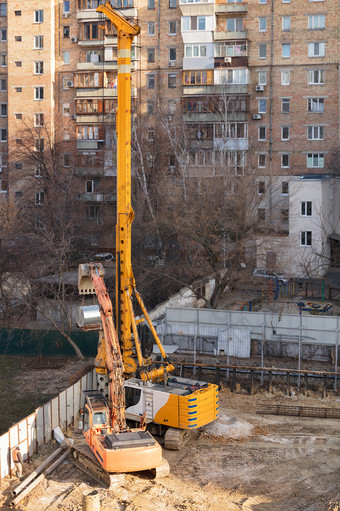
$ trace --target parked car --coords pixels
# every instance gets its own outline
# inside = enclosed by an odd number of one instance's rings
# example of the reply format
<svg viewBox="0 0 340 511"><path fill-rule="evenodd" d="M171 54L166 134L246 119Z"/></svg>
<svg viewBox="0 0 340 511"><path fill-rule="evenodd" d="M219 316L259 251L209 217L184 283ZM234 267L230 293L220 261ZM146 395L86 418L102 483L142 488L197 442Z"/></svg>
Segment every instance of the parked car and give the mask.
<svg viewBox="0 0 340 511"><path fill-rule="evenodd" d="M291 279L280 272L271 272L263 268L255 268L253 272L253 277L263 279L273 279L277 280L279 284L284 284L288 283Z"/></svg>

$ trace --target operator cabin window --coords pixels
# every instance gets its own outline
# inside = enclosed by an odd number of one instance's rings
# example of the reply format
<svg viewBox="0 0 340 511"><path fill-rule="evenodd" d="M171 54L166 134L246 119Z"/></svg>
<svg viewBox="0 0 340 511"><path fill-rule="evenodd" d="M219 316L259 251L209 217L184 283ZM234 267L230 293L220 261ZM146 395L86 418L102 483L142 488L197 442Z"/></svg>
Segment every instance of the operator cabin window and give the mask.
<svg viewBox="0 0 340 511"><path fill-rule="evenodd" d="M35 10L34 13L34 23L43 23L43 10Z"/></svg>
<svg viewBox="0 0 340 511"><path fill-rule="evenodd" d="M34 49L43 49L43 36L41 35L37 36L34 36Z"/></svg>

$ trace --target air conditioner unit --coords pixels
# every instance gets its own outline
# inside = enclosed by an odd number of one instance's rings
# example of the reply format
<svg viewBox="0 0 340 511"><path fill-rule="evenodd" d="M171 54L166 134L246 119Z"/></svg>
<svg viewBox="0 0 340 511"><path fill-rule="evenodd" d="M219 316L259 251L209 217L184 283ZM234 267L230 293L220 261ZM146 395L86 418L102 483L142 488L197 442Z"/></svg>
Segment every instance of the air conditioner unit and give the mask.
<svg viewBox="0 0 340 511"><path fill-rule="evenodd" d="M231 63L232 62L232 58L230 57L224 57L224 62L227 63Z"/></svg>
<svg viewBox="0 0 340 511"><path fill-rule="evenodd" d="M262 115L260 114L253 114L252 118L254 119L252 120L258 120L262 119Z"/></svg>
<svg viewBox="0 0 340 511"><path fill-rule="evenodd" d="M77 37L71 37L71 42L75 43L79 40L78 39Z"/></svg>
<svg viewBox="0 0 340 511"><path fill-rule="evenodd" d="M175 66L175 61L169 61L168 64L169 67L171 67Z"/></svg>
<svg viewBox="0 0 340 511"><path fill-rule="evenodd" d="M264 90L264 86L262 85L257 85L255 88L256 92L263 92Z"/></svg>
<svg viewBox="0 0 340 511"><path fill-rule="evenodd" d="M74 87L74 82L72 81L67 81L67 87Z"/></svg>
<svg viewBox="0 0 340 511"><path fill-rule="evenodd" d="M69 17L69 12L64 12L63 14L62 12L62 17L65 18Z"/></svg>

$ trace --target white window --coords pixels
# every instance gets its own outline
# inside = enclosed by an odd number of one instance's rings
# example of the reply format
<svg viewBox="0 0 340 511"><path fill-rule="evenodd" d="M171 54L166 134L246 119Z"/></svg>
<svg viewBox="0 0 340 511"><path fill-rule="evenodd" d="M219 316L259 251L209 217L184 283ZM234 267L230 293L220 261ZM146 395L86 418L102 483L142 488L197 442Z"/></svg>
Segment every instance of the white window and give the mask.
<svg viewBox="0 0 340 511"><path fill-rule="evenodd" d="M324 98L308 98L307 103L307 111L313 113L322 113L325 111L325 107Z"/></svg>
<svg viewBox="0 0 340 511"><path fill-rule="evenodd" d="M34 74L38 74L40 75L44 73L44 65L43 61L35 61L34 64Z"/></svg>
<svg viewBox="0 0 340 511"><path fill-rule="evenodd" d="M308 56L311 57L324 57L325 55L325 42L311 42L309 43L308 44Z"/></svg>
<svg viewBox="0 0 340 511"><path fill-rule="evenodd" d="M34 49L42 49L43 47L43 36L41 35L37 36L34 36Z"/></svg>
<svg viewBox="0 0 340 511"><path fill-rule="evenodd" d="M43 10L35 10L34 13L34 23L43 23Z"/></svg>
<svg viewBox="0 0 340 511"><path fill-rule="evenodd" d="M308 84L311 85L323 85L325 82L325 71L323 70L317 69L319 70L308 70Z"/></svg>
<svg viewBox="0 0 340 511"><path fill-rule="evenodd" d="M267 111L267 100L265 99L261 99L259 100L258 101L258 113L265 114Z"/></svg>
<svg viewBox="0 0 340 511"><path fill-rule="evenodd" d="M267 30L267 17L260 17L259 20L259 32L266 32Z"/></svg>
<svg viewBox="0 0 340 511"><path fill-rule="evenodd" d="M187 31L206 30L206 17L204 16L186 16L182 17L182 29L183 31Z"/></svg>
<svg viewBox="0 0 340 511"><path fill-rule="evenodd" d="M325 15L309 15L308 18L308 29L311 30L320 30L325 29Z"/></svg>
<svg viewBox="0 0 340 511"><path fill-rule="evenodd" d="M304 201L300 202L300 215L303 216L312 216L312 201Z"/></svg>
<svg viewBox="0 0 340 511"><path fill-rule="evenodd" d="M242 32L243 30L243 19L241 18L231 18L227 19L227 31L230 32Z"/></svg>
<svg viewBox="0 0 340 511"><path fill-rule="evenodd" d="M44 98L44 88L42 87L34 87L34 99L37 100L43 100Z"/></svg>
<svg viewBox="0 0 340 511"><path fill-rule="evenodd" d="M202 44L187 44L189 45L185 45L185 57L189 58L192 57L206 57L207 52L207 48L206 45Z"/></svg>
<svg viewBox="0 0 340 511"><path fill-rule="evenodd" d="M284 70L286 71L281 71L281 85L288 86L290 85L290 71L288 71Z"/></svg>
<svg viewBox="0 0 340 511"><path fill-rule="evenodd" d="M155 34L155 22L148 22L147 26L148 28L148 35L149 37L153 37Z"/></svg>
<svg viewBox="0 0 340 511"><path fill-rule="evenodd" d="M312 232L310 231L302 231L304 232L300 232L300 245L303 246L311 246L312 244Z"/></svg>
<svg viewBox="0 0 340 511"><path fill-rule="evenodd" d="M169 24L169 35L176 35L177 32L176 21L170 21Z"/></svg>
<svg viewBox="0 0 340 511"><path fill-rule="evenodd" d="M39 114L34 114L34 126L36 127L40 127L44 126L44 114L42 113L37 113Z"/></svg>
<svg viewBox="0 0 340 511"><path fill-rule="evenodd" d="M283 153L282 155L281 153L281 167L284 168L289 168L289 154L287 154Z"/></svg>
<svg viewBox="0 0 340 511"><path fill-rule="evenodd" d="M258 74L258 84L261 85L266 85L267 83L267 72L265 71L260 71Z"/></svg>
<svg viewBox="0 0 340 511"><path fill-rule="evenodd" d="M291 50L290 49L291 45L289 43L286 43L282 44L282 57L285 58L290 58L290 54Z"/></svg>
<svg viewBox="0 0 340 511"><path fill-rule="evenodd" d="M85 193L94 193L99 191L99 188L100 182L99 178L94 178L96 179L86 180L85 183Z"/></svg>
<svg viewBox="0 0 340 511"><path fill-rule="evenodd" d="M263 59L267 58L267 45L265 44L259 44L259 58L261 59Z"/></svg>
<svg viewBox="0 0 340 511"><path fill-rule="evenodd" d="M44 203L44 192L42 191L38 191L40 192L35 192L35 205L43 205Z"/></svg>
<svg viewBox="0 0 340 511"><path fill-rule="evenodd" d="M266 127L262 126L258 128L258 140L261 141L265 141L266 139Z"/></svg>
<svg viewBox="0 0 340 511"><path fill-rule="evenodd" d="M65 65L70 64L70 51L63 51L63 64Z"/></svg>
<svg viewBox="0 0 340 511"><path fill-rule="evenodd" d="M63 112L63 116L65 117L69 117L70 113L70 103L63 103L62 108Z"/></svg>
<svg viewBox="0 0 340 511"><path fill-rule="evenodd" d="M234 84L248 84L248 70L244 68L236 68L234 69L220 69L215 72L215 85ZM198 83L203 83L202 81Z"/></svg>
<svg viewBox="0 0 340 511"><path fill-rule="evenodd" d="M289 140L290 136L290 131L289 126L282 126L281 129L281 139L284 140Z"/></svg>
<svg viewBox="0 0 340 511"><path fill-rule="evenodd" d="M282 31L290 31L291 27L291 17L289 16L283 16L282 19Z"/></svg>
<svg viewBox="0 0 340 511"><path fill-rule="evenodd" d="M310 168L324 168L324 154L322 153L308 153L307 156L307 167Z"/></svg>
<svg viewBox="0 0 340 511"><path fill-rule="evenodd" d="M291 0L282 0L282 3L290 3Z"/></svg>
<svg viewBox="0 0 340 511"><path fill-rule="evenodd" d="M324 127L322 126L308 126L307 129L307 139L310 140L324 140Z"/></svg>
<svg viewBox="0 0 340 511"><path fill-rule="evenodd" d="M267 167L266 166L266 154L264 153L260 153L262 154L258 154L258 167L263 168Z"/></svg>

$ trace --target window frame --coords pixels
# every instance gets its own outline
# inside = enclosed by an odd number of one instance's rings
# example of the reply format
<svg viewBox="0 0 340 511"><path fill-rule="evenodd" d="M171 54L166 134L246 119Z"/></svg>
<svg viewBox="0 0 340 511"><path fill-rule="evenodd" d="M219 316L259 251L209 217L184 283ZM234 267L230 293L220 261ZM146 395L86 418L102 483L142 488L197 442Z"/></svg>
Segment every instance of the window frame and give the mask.
<svg viewBox="0 0 340 511"><path fill-rule="evenodd" d="M308 30L325 30L325 15L323 14L310 14L312 15L308 15ZM323 18L323 23L320 23L320 26L315 26L315 20L319 17L321 22Z"/></svg>
<svg viewBox="0 0 340 511"><path fill-rule="evenodd" d="M321 114L325 112L325 98L321 97L310 97L312 98L307 98L307 111L308 113L312 113ZM317 109L313 108L313 105L317 105ZM320 109L320 105L324 105L322 109Z"/></svg>
<svg viewBox="0 0 340 511"><path fill-rule="evenodd" d="M43 23L44 19L44 13L43 9L37 9L39 10L34 10L34 23L37 24Z"/></svg>
<svg viewBox="0 0 340 511"><path fill-rule="evenodd" d="M311 247L312 245L312 231L300 231L300 246L303 247Z"/></svg>
<svg viewBox="0 0 340 511"><path fill-rule="evenodd" d="M282 31L287 32L291 30L291 16L282 16ZM288 19L288 24L287 22L288 28L285 27L285 23Z"/></svg>
<svg viewBox="0 0 340 511"><path fill-rule="evenodd" d="M308 57L313 58L324 58L325 56L325 42L323 41L315 41L311 42L308 42ZM317 54L315 52L316 45L318 45L319 50ZM321 49L321 54L320 52Z"/></svg>
<svg viewBox="0 0 340 511"><path fill-rule="evenodd" d="M324 126L314 125L310 125L312 126L307 126L307 140L324 140ZM317 131L317 135L316 137L314 136L315 132L315 131Z"/></svg>
<svg viewBox="0 0 340 511"><path fill-rule="evenodd" d="M153 21L149 22L147 22L147 31L148 37L155 37L155 31L156 23Z"/></svg>
<svg viewBox="0 0 340 511"><path fill-rule="evenodd" d="M44 36L42 35L35 35L34 38L33 49L36 50L40 50L44 48Z"/></svg>
<svg viewBox="0 0 340 511"><path fill-rule="evenodd" d="M281 153L281 168L290 168L290 154L288 153ZM287 158L287 164L284 164L284 159Z"/></svg>
<svg viewBox="0 0 340 511"><path fill-rule="evenodd" d="M286 126L281 126L281 140L284 141L288 141L290 138L290 126L284 125ZM284 130L287 130L287 135L285 138L284 135Z"/></svg>
<svg viewBox="0 0 340 511"><path fill-rule="evenodd" d="M322 85L322 87L325 83L325 70L323 69L310 69L312 70L307 70L307 84L310 85ZM319 81L313 81L316 75L317 77L318 75Z"/></svg>
<svg viewBox="0 0 340 511"><path fill-rule="evenodd" d="M323 152L310 152L309 154L308 152L306 156L307 160L307 168L317 168L319 169L324 168L325 164L325 153Z"/></svg>
<svg viewBox="0 0 340 511"><path fill-rule="evenodd" d="M267 32L267 17L265 16L260 16L259 19L259 32L263 32L261 33Z"/></svg>
<svg viewBox="0 0 340 511"><path fill-rule="evenodd" d="M291 43L282 43L282 57L283 59L287 59L291 57ZM289 51L284 51L287 50Z"/></svg>
<svg viewBox="0 0 340 511"><path fill-rule="evenodd" d="M259 57L257 58L262 59L266 59L267 57L267 43L259 43L258 48L259 46ZM263 50L264 48L264 55L261 56L261 50Z"/></svg>
<svg viewBox="0 0 340 511"><path fill-rule="evenodd" d="M300 216L303 217L312 217L312 201L300 201Z"/></svg>

